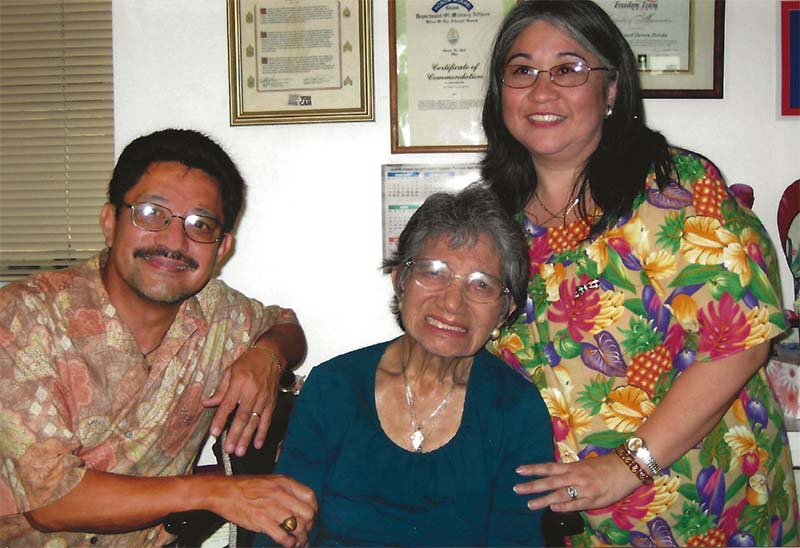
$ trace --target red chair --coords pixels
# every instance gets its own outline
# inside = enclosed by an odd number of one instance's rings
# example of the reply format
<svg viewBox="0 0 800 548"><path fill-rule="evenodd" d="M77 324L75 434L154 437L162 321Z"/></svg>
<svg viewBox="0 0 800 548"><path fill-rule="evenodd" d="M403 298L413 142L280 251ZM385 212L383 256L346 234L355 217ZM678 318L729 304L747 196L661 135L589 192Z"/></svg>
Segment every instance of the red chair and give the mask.
<svg viewBox="0 0 800 548"><path fill-rule="evenodd" d="M779 204L777 218L780 243L784 255L789 265L794 281L794 288L795 308L790 315L791 327L798 328L798 312L797 307L800 296L800 254L797 249L800 245L800 178L788 186L783 193Z"/></svg>

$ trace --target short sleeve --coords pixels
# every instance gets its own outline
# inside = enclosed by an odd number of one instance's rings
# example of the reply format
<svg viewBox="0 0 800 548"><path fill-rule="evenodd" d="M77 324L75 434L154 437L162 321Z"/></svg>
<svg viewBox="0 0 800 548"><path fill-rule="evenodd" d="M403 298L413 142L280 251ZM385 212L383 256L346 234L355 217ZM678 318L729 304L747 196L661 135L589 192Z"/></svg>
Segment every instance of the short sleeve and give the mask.
<svg viewBox="0 0 800 548"><path fill-rule="evenodd" d="M532 385L523 385L524 381L519 380L518 398L513 406L505 409L502 417L503 429L503 450L493 487L489 527L488 546L544 546L541 525L543 510L531 511L527 506L528 497L516 494L512 487L525 479L516 473L516 468L522 465L554 461L553 439L549 414L536 388Z"/></svg>
<svg viewBox="0 0 800 548"><path fill-rule="evenodd" d="M784 332L786 324L781 308L776 256L765 229L753 212L739 204L724 182L716 166L702 156L686 151L678 151L673 157L680 183L658 190L651 179L645 200L625 227L629 242L649 242L649 248L640 249L642 274L654 291L643 294L644 306L656 324L663 318L672 317L665 341L675 355L682 352L690 354L677 360L706 361L722 358L763 343ZM670 314L661 314L657 311L663 305ZM632 232L646 236L638 240Z"/></svg>
<svg viewBox="0 0 800 548"><path fill-rule="evenodd" d="M70 376L81 373L80 366L55 357L53 349L57 342L49 330L39 322L47 313L40 301L29 294L27 298L10 298L10 291L0 298L0 405L0 431L3 439L0 445L0 455L4 464L0 469L0 515L16 514L42 507L62 497L77 486L85 473L84 463L76 454L79 444L76 434L72 431L70 416L71 403L81 394L69 394Z"/></svg>
<svg viewBox="0 0 800 548"><path fill-rule="evenodd" d="M231 288L219 279L212 279L203 290L196 297L201 310L211 323L216 324L221 322L233 325L241 325L245 327L247 340L241 341L245 345L257 338L275 325L299 323L293 310L276 305L264 305L257 299L246 296L238 291Z"/></svg>

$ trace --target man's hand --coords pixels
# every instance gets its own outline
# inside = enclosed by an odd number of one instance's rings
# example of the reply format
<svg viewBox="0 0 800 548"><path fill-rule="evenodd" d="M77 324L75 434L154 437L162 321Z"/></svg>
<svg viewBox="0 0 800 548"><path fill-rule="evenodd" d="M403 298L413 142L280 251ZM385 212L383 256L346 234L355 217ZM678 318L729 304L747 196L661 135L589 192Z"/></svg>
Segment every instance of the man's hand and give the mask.
<svg viewBox="0 0 800 548"><path fill-rule="evenodd" d="M209 432L217 438L222 432L232 411L236 408L236 414L229 429L224 449L228 453L243 456L255 432L254 446L261 449L266 438L276 401L281 372L276 359L286 368L294 369L305 355L306 343L302 328L296 323L278 323L255 340L259 347L246 350L225 372L214 395L202 403L207 407L218 406ZM286 308L283 313L294 320L294 313Z"/></svg>
<svg viewBox="0 0 800 548"><path fill-rule="evenodd" d="M228 453L234 453L240 457L244 455L255 432L254 447L261 448L266 438L274 408L276 404L280 375L280 365L270 353L257 349L248 349L224 371L221 381L213 396L202 403L206 407L217 407L210 429L211 435L218 437L222 432L230 414L236 409L234 418L229 428L223 449Z"/></svg>
<svg viewBox="0 0 800 548"><path fill-rule="evenodd" d="M305 546L308 542L308 535L312 528L317 509L317 502L313 490L288 477L279 475L267 476L236 476L224 478L224 482L219 486L224 490L220 493L216 487L208 490L210 497L208 506L211 511L240 526L252 531L263 532L285 547ZM296 528L291 532L281 527L281 523L293 516L296 521Z"/></svg>
<svg viewBox="0 0 800 548"><path fill-rule="evenodd" d="M141 478L101 472L89 469L76 487L61 498L46 506L24 513L32 526L41 531L82 531L102 534L121 533L158 524L170 513L204 509L211 511L234 523L253 531L264 532L284 546L291 547L306 544L318 508L314 493L311 489L285 476L217 476L213 475L154 477ZM290 534L279 525L290 516L295 518L297 527Z"/></svg>

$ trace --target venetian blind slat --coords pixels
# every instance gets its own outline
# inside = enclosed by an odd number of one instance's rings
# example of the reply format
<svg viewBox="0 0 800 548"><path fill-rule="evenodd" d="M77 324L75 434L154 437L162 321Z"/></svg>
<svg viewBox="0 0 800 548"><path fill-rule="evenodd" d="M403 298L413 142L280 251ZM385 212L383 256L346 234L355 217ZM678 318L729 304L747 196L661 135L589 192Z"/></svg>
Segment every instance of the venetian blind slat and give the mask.
<svg viewBox="0 0 800 548"><path fill-rule="evenodd" d="M43 269L58 268L86 258L102 248L104 240L97 221L114 161L113 136L113 80L111 0L0 0L0 172L0 281L7 281Z"/></svg>

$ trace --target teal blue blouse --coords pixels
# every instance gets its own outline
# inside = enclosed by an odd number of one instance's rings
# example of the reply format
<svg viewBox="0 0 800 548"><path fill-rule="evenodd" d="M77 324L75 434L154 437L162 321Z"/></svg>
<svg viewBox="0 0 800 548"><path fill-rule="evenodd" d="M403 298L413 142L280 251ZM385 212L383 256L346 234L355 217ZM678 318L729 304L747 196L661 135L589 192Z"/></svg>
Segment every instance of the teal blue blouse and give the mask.
<svg viewBox="0 0 800 548"><path fill-rule="evenodd" d="M429 453L412 453L394 444L381 429L375 404L375 374L380 359L389 343L385 342L337 357L313 369L297 401L276 470L313 488L320 507L310 544L322 546L512 546L542 546L541 512L531 512L526 505L527 497L516 495L511 487L523 479L514 472L518 465L553 460L552 434L548 412L536 388L484 349L477 354L469 377L461 424L453 438L445 445ZM268 541L262 535L256 543Z"/></svg>

